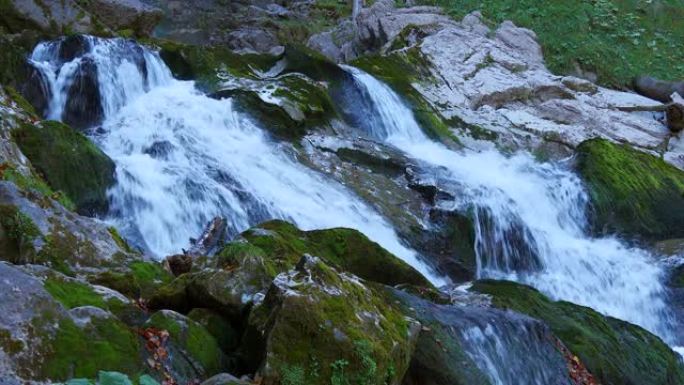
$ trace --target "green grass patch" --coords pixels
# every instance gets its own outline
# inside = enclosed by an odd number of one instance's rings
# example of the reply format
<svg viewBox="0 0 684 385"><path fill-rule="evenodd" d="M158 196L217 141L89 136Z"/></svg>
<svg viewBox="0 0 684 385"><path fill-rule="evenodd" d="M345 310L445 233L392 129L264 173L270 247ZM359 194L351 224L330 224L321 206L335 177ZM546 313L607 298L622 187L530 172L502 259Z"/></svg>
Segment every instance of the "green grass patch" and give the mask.
<svg viewBox="0 0 684 385"><path fill-rule="evenodd" d="M578 64L581 68L597 73L599 84L614 87L630 86L632 77L642 74L673 80L684 78L684 61L682 57L684 46L684 0L655 0L651 1L631 0L551 0L547 1L531 0L420 0L422 4L438 5L444 7L452 17L459 19L477 9L494 25L508 19L520 26L536 31L543 49L547 65L551 71L560 74L572 73Z"/></svg>

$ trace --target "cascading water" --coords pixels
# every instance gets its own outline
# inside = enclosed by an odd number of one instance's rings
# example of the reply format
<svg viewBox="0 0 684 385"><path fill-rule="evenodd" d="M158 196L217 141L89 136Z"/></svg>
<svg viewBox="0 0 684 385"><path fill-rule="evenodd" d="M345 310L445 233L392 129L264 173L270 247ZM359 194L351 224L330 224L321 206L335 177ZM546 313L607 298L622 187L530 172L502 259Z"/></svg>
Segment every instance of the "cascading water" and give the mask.
<svg viewBox="0 0 684 385"><path fill-rule="evenodd" d="M337 183L330 181L301 165L276 144L269 141L266 135L248 119L234 111L230 100L214 100L196 91L193 83L174 80L168 69L156 54L126 40L87 37L87 47L72 58L60 59L61 41L40 44L33 53L32 62L49 81L51 93L48 117L64 118L71 96L68 90L79 80L72 68L95 62L98 94L103 112L103 122L94 139L117 164L117 184L111 191L111 220L128 235L136 239L152 253L162 256L178 252L187 245L189 237L198 235L206 223L215 216L225 216L233 233L238 232L267 219L279 218L291 220L304 229L342 226L358 229L415 267L438 285L445 283L419 261L415 253L400 242L391 226L379 215Z"/></svg>
<svg viewBox="0 0 684 385"><path fill-rule="evenodd" d="M450 208L462 210L470 208L475 213L477 230L476 248L479 276L517 280L534 286L552 297L588 306L609 315L641 325L673 344L673 320L665 299L666 291L661 283L663 272L656 264L654 257L644 250L627 247L615 238L591 238L585 234L587 195L578 177L558 165L536 163L531 156L524 154L506 157L496 152L455 152L425 137L410 111L389 87L358 69L345 67L354 77L357 85L372 99L374 111L367 112L383 118L369 121L365 128L369 135L396 147L412 157L440 169L440 176L449 178L462 188L454 196L460 197Z"/></svg>

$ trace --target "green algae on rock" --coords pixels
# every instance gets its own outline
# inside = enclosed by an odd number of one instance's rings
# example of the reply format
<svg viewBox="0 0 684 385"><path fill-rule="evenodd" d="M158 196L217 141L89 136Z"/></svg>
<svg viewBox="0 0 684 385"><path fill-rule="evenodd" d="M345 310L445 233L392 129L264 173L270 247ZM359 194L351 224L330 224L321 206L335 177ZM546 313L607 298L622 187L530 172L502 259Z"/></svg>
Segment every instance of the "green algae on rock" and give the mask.
<svg viewBox="0 0 684 385"><path fill-rule="evenodd" d="M615 144L603 139L593 139L583 142L577 149L577 170L588 188L593 210L593 224L596 232L612 232L630 237L653 241L684 237L684 172L656 157L634 149L625 144Z"/></svg>
<svg viewBox="0 0 684 385"><path fill-rule="evenodd" d="M43 121L40 126L27 123L22 124L19 128L13 131L13 137L23 152L31 161L33 165L54 189L63 191L75 204L78 212L85 215L92 215L106 211L108 206L106 190L115 183L114 173L115 167L114 163L87 138L70 127L62 123L53 121Z"/></svg>
<svg viewBox="0 0 684 385"><path fill-rule="evenodd" d="M249 243L262 249L267 254L286 261L286 265L293 266L305 253L322 258L326 263L343 271L347 271L364 279L392 286L399 284L411 284L420 286L433 287L419 272L356 230L341 228L323 230L303 231L290 223L278 220L274 220L260 225L254 229L246 231L242 235Z"/></svg>
<svg viewBox="0 0 684 385"><path fill-rule="evenodd" d="M250 313L248 330L245 339L250 344L243 344L244 354L253 362L263 359L258 372L266 384L358 384L362 385L379 384L399 384L407 367L420 325L412 319L406 317L386 299L383 292L351 275L344 273L339 273L316 258L307 256L302 258L294 269L277 277L262 303Z"/></svg>
<svg viewBox="0 0 684 385"><path fill-rule="evenodd" d="M505 281L482 280L475 283L471 290L492 296L492 301L495 306L516 311L544 321L573 354L577 355L595 377L603 384L636 384L671 385L684 382L684 365L677 353L673 352L661 339L638 326L599 313L589 308L562 301L554 302L533 288L517 283Z"/></svg>

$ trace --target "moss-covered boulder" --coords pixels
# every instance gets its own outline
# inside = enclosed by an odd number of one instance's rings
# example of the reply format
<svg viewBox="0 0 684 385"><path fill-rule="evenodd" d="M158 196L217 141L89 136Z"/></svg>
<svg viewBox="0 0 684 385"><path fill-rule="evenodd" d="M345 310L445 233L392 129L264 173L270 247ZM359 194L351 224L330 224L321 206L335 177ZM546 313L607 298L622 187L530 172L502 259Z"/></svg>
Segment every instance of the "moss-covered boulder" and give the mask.
<svg viewBox="0 0 684 385"><path fill-rule="evenodd" d="M609 232L650 241L684 237L684 172L656 157L634 149L625 144L615 144L603 139L594 139L583 142L577 149L577 171L587 185L593 210L593 225L596 232Z"/></svg>
<svg viewBox="0 0 684 385"><path fill-rule="evenodd" d="M615 384L655 384L671 385L684 383L684 365L678 355L674 352L660 339L642 328L614 318L603 315L589 308L562 301L554 302L533 288L512 282L484 280L476 282L472 289L480 293L491 295L493 304L498 307L516 311L546 322L557 337L566 345L569 350L581 360L600 383L608 385Z"/></svg>
<svg viewBox="0 0 684 385"><path fill-rule="evenodd" d="M220 87L221 82L228 76L255 79L259 78L258 74L268 71L278 61L279 57L267 54L237 54L225 46L202 46L186 45L164 40L149 40L148 44L160 47L160 56L171 70L175 78L183 80L196 80L203 91L210 93L217 91Z"/></svg>
<svg viewBox="0 0 684 385"><path fill-rule="evenodd" d="M84 136L68 126L54 121L45 121L38 125L27 123L23 124L17 129L13 131L13 137L25 155L30 159L32 164L47 181L53 189L63 191L75 204L78 212L84 215L91 215L105 213L108 208L107 189L115 183L115 164L108 157Z"/></svg>
<svg viewBox="0 0 684 385"><path fill-rule="evenodd" d="M366 280L392 286L400 284L411 284L421 286L432 287L428 280L410 266L356 230L341 228L323 230L305 231L300 230L295 226L285 221L275 220L261 224L256 228L246 231L242 235L249 243L263 250L266 254L275 258L274 262L290 269L305 253L322 258L326 263L342 271L346 271L356 275Z"/></svg>
<svg viewBox="0 0 684 385"><path fill-rule="evenodd" d="M163 310L153 314L144 326L167 331L169 335L169 343L168 347L171 358L168 363L171 367L169 372L176 378L189 381L206 379L223 371L225 363L225 357L218 343L205 327L193 320L181 314L168 310Z"/></svg>
<svg viewBox="0 0 684 385"><path fill-rule="evenodd" d="M249 362L260 362L258 373L263 379L263 384L362 384L400 384L407 367L420 325L405 316L389 302L382 291L352 275L338 272L317 258L308 256L302 258L295 269L277 276L264 301L250 313L249 326L243 345L243 353Z"/></svg>
<svg viewBox="0 0 684 385"><path fill-rule="evenodd" d="M120 266L96 273L92 273L87 276L88 281L94 284L101 285L117 291L132 299L147 298L155 292L159 287L172 281L173 277L169 272L164 269L160 263L149 261L136 260L127 264L123 263Z"/></svg>
<svg viewBox="0 0 684 385"><path fill-rule="evenodd" d="M69 278L42 266L16 267L0 262L0 273L3 278L0 297L0 347L7 355L0 354L0 364L3 368L3 379L14 379L55 382L78 378L96 378L100 370L118 371L136 377L145 372L143 348L136 331L114 315L111 309L122 306L125 299L119 294L91 286L84 282Z"/></svg>

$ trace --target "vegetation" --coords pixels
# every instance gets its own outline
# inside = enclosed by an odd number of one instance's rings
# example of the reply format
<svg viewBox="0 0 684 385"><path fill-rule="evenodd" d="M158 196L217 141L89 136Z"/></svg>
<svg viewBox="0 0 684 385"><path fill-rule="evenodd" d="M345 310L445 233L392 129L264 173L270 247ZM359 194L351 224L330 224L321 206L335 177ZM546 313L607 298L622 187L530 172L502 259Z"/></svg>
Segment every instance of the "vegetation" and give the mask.
<svg viewBox="0 0 684 385"><path fill-rule="evenodd" d="M634 149L625 144L615 144L603 139L594 139L582 143L577 150L577 170L588 186L594 215L593 221L596 232L615 232L634 238L642 238L646 240L660 240L672 238L684 237L684 172L656 157Z"/></svg>
<svg viewBox="0 0 684 385"><path fill-rule="evenodd" d="M52 121L43 121L40 126L26 122L13 132L13 137L23 153L28 157L32 164L54 189L63 191L76 206L78 213L90 215L106 211L108 204L106 191L115 182L114 175L115 164L109 158L86 137L63 123Z"/></svg>
<svg viewBox="0 0 684 385"><path fill-rule="evenodd" d="M294 266L305 253L322 258L327 263L342 270L350 272L364 279L392 286L399 284L411 284L428 287L432 287L424 277L409 265L402 261L356 230L341 228L305 232L300 230L293 225L283 221L274 220L260 225L258 229L243 233L243 237L251 244L261 249L278 263ZM265 235L262 230L268 230Z"/></svg>
<svg viewBox="0 0 684 385"><path fill-rule="evenodd" d="M568 74L576 72L578 68L596 73L600 84L619 88L629 86L635 75L647 74L661 78L674 80L684 78L684 63L681 59L684 48L684 3L680 0L659 0L647 1L625 0L578 0L574 1L554 0L541 2L537 0L420 0L424 4L445 6L450 15L458 19L475 10L481 10L485 18L492 20L492 26L506 20L511 20L517 25L531 29L537 34L544 51L547 66L555 73Z"/></svg>

